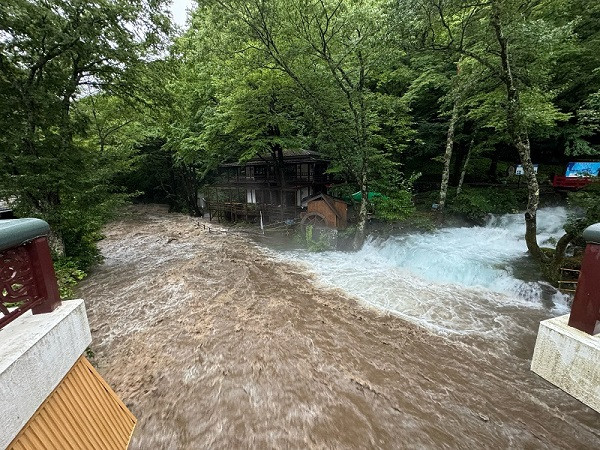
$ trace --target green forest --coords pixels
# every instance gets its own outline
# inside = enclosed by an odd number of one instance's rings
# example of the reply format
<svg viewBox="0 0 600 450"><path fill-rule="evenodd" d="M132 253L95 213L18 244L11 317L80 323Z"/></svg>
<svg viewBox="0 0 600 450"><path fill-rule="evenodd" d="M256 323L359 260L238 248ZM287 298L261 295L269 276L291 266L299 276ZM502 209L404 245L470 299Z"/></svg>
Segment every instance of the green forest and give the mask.
<svg viewBox="0 0 600 450"><path fill-rule="evenodd" d="M530 255L556 271L568 245L578 239L584 227L600 220L600 190L597 183L568 197L568 202L584 211L565 224L565 233L553 249L540 248L536 238L537 211L551 175L563 173L567 162L600 158L600 2L593 0L242 0L197 0L185 28L173 26L167 0L2 0L0 10L0 197L20 216L41 217L51 225L53 250L66 277L78 277L99 259L96 247L102 228L120 206L132 201L168 203L172 210L202 215L198 200L222 163L242 161L280 149L310 149L331 160L329 171L338 181L338 194L359 192L354 243L358 247L367 232L370 190L380 192L387 198L379 207L381 219L401 220L436 203L436 214L458 214L476 221L487 213L524 212L526 220L524 233ZM509 167L523 166L522 180L510 175Z"/></svg>

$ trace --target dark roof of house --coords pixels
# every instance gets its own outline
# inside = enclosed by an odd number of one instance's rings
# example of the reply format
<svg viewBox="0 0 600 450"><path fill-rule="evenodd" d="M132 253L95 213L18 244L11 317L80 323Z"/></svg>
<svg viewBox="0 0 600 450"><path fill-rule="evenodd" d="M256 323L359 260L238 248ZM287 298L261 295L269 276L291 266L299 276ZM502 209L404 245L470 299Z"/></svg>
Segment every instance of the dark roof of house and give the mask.
<svg viewBox="0 0 600 450"><path fill-rule="evenodd" d="M327 161L320 153L309 150L297 149L284 149L283 152L284 162L290 162ZM236 162L221 164L221 167L238 167L252 165L261 165L272 161L272 156L269 152L268 154L259 154L249 160L245 163Z"/></svg>

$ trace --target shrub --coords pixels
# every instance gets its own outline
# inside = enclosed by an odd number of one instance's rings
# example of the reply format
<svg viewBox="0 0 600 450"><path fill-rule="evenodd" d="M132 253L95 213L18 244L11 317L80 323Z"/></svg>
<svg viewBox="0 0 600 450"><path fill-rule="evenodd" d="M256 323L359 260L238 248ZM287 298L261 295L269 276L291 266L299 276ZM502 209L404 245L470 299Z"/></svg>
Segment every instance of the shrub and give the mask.
<svg viewBox="0 0 600 450"><path fill-rule="evenodd" d="M60 295L62 299L68 299L74 297L74 286L85 277L86 273L78 268L78 264L75 260L68 258L60 258L54 262L54 267L58 283Z"/></svg>
<svg viewBox="0 0 600 450"><path fill-rule="evenodd" d="M374 206L376 217L382 220L389 221L399 221L407 219L410 215L414 213L415 209L412 199L412 194L406 190L401 190L396 192L390 197L383 196L373 198L372 202Z"/></svg>
<svg viewBox="0 0 600 450"><path fill-rule="evenodd" d="M318 238L314 239L313 235L315 230L312 225L307 225L305 231L306 244L309 251L314 252L318 252L330 250L335 247L335 236L336 230L327 230L319 228L316 231Z"/></svg>
<svg viewBox="0 0 600 450"><path fill-rule="evenodd" d="M448 203L447 208L449 212L461 215L470 220L477 223L482 223L488 214L498 214L515 213L525 205L527 199L525 190L504 189L496 187L487 187L481 188L465 187L461 193L453 198Z"/></svg>

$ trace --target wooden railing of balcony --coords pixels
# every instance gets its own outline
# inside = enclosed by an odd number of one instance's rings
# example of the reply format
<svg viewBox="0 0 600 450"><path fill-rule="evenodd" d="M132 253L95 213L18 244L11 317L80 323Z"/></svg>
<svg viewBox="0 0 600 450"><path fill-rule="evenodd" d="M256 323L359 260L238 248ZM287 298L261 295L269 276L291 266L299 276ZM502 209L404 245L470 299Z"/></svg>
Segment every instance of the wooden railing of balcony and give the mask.
<svg viewBox="0 0 600 450"><path fill-rule="evenodd" d="M226 173L221 175L216 179L216 184L222 185L227 184L256 184L277 183L278 181L274 175L270 173L266 174L257 174L250 176L239 174L234 174ZM285 174L285 180L287 184L328 184L331 180L331 176L327 174L316 175L312 173L308 173L304 174Z"/></svg>
<svg viewBox="0 0 600 450"><path fill-rule="evenodd" d="M220 219L225 218L232 221L243 220L248 221L260 217L261 213L265 223L273 221L282 221L286 219L294 219L300 217L302 209L296 206L285 206L260 203L249 203L222 201L207 201L206 205L209 212L210 218L216 217Z"/></svg>

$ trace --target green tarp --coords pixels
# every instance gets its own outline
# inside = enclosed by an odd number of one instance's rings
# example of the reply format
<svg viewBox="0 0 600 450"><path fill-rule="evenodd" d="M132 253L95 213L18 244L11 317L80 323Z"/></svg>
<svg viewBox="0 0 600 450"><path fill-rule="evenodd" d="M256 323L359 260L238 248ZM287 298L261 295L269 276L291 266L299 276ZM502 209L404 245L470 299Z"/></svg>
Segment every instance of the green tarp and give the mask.
<svg viewBox="0 0 600 450"><path fill-rule="evenodd" d="M367 195L368 200L371 201L372 199L377 197L386 198L388 198L378 192L369 191ZM360 191L355 193L351 196L353 200L359 202L361 199L361 193Z"/></svg>

